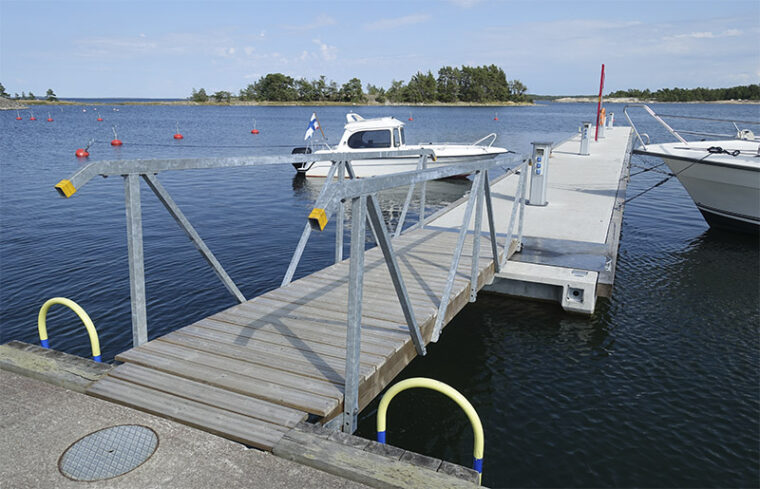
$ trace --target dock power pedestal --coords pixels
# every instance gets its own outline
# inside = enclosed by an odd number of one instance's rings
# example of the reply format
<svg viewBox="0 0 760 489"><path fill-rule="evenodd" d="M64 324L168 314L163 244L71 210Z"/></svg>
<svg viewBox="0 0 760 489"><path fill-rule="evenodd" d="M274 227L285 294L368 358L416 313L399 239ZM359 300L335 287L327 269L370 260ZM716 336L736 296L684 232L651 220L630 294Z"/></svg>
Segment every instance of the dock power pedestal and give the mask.
<svg viewBox="0 0 760 489"><path fill-rule="evenodd" d="M549 159L553 142L532 142L533 148L532 157L533 167L531 173L530 190L529 199L526 205L539 206L546 206L548 203L546 193L548 177Z"/></svg>
<svg viewBox="0 0 760 489"><path fill-rule="evenodd" d="M583 122L581 128L581 134L580 149L579 154L585 156L589 156L589 135L592 124L591 122Z"/></svg>

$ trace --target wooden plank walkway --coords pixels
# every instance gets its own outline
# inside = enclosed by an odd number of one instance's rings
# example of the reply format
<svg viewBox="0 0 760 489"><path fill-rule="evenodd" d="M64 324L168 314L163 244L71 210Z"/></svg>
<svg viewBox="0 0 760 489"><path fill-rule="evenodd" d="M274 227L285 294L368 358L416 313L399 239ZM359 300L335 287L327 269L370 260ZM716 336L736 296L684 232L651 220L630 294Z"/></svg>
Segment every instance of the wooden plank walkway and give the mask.
<svg viewBox="0 0 760 489"><path fill-rule="evenodd" d="M118 355L116 359L124 363L89 388L89 394L172 419L250 445L270 450L290 428L311 415L327 421L342 412L345 374L349 261L346 260ZM359 403L360 410L372 401L417 354L381 251L375 248L366 252L362 309ZM457 232L424 229L411 232L392 241L425 344L429 343L457 240ZM448 323L469 301L472 248L472 235L468 235L444 324ZM481 240L478 290L493 279L494 272L490 242L485 236Z"/></svg>

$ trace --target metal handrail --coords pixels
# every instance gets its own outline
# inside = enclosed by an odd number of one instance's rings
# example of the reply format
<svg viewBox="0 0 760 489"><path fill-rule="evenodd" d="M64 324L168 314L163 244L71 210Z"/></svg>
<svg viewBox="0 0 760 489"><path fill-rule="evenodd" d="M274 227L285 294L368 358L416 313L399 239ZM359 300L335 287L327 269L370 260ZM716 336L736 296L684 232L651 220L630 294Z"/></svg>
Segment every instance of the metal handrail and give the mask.
<svg viewBox="0 0 760 489"><path fill-rule="evenodd" d="M50 307L57 304L64 305L76 313L83 323L87 331L91 344L92 355L95 362L101 362L101 353L99 340L97 331L92 320L82 307L72 300L62 297L55 297L46 301L42 306L38 314L38 332L40 340L40 345L44 348L50 348L48 339L46 318Z"/></svg>
<svg viewBox="0 0 760 489"><path fill-rule="evenodd" d="M425 355L426 348L398 263L389 232L383 219L376 195L381 191L408 185L410 187L395 235L400 234L415 184L421 184L421 208L419 226L423 227L426 220L424 212L424 195L426 181L465 174L475 174L466 208L431 336L431 341L437 341L445 319L470 223L474 213L473 247L470 282L470 302L476 301L478 289L480 239L485 206L495 271L499 272L509 254L520 249L512 242L515 214L520 209L519 240L522 236L527 169L527 156L513 157L523 159L517 167L522 169L501 261L496 235L488 174L488 170L505 165L503 161L485 156L471 162L426 168L427 155L421 155L416 170L356 180L351 161L334 161L329 171L324 185L310 215L310 222L306 224L281 285L285 287L291 282L312 231L322 231L336 214L336 263L342 259L344 214L344 204L351 204L351 258L349 264L347 355L343 412L335 421L344 432L355 431L359 409L359 397L358 390L362 299L366 224L373 230L375 241L382 252L415 348L419 355ZM334 178L347 172L349 179Z"/></svg>
<svg viewBox="0 0 760 489"><path fill-rule="evenodd" d="M427 147L404 150L361 152L328 152L317 154L223 158L110 161L91 162L55 186L63 197L70 197L96 176L122 175L125 183L125 198L133 335L133 343L136 347L147 341L147 320L140 194L140 178L144 179L235 298L243 303L246 299L159 181L157 174L164 171L287 164L297 161L332 161L331 167L312 213L317 223L306 224L282 284L286 286L292 279L313 227L322 230L333 215L338 214L335 261L342 261L344 210L345 204L351 204L351 255L349 275L347 326L347 346L344 409L340 421L344 431L353 432L357 423L362 291L366 225L370 227L383 254L416 350L422 356L426 352L423 338L413 312L412 306L376 195L379 191L421 184L421 207L419 227L425 224L425 184L429 181L453 176L474 174L471 190L431 339L436 342L442 327L471 219L474 213L474 222L470 301L474 301L477 293L480 241L484 207L486 211L495 271L499 271L504 259L500 261L487 171L505 166L504 156L482 155L471 161L427 168L427 158L435 160L435 152ZM351 162L366 159L388 158L394 156L416 156L420 158L417 170L357 180ZM523 169L508 230L508 237L512 237L515 211L520 210L519 242L522 234L528 156L512 154L511 162ZM503 248L504 256L514 250L512 241L508 239Z"/></svg>
<svg viewBox="0 0 760 489"><path fill-rule="evenodd" d="M376 426L377 434L377 441L382 444L386 444L386 423L387 411L391 401L398 393L411 388L426 388L442 393L454 401L465 413L472 426L474 442L473 447L473 468L478 474L478 486L482 481L482 472L484 453L484 432L481 420L474 407L460 392L448 385L435 379L416 377L404 380L391 387L382 397L378 407Z"/></svg>

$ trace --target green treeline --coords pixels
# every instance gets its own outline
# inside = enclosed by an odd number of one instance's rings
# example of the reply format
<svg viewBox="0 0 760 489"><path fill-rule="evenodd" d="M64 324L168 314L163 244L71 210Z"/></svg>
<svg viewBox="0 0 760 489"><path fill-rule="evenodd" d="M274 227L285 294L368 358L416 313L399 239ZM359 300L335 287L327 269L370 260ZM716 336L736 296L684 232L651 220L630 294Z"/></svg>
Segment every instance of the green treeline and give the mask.
<svg viewBox="0 0 760 489"><path fill-rule="evenodd" d="M609 94L608 97L615 98L619 97L634 98L664 102L716 101L723 100L760 100L760 84L753 84L749 85L713 89L705 88L684 89L680 88L668 88L662 89L652 92L648 89L642 90L633 89L616 91Z"/></svg>
<svg viewBox="0 0 760 489"><path fill-rule="evenodd" d="M16 92L12 98L8 92L7 92L3 84L0 82L0 97L5 98L17 100L37 100L38 97L34 95L31 91L27 94L22 91L20 96ZM50 101L58 101L57 97L52 89L48 89L45 96L45 100Z"/></svg>
<svg viewBox="0 0 760 489"><path fill-rule="evenodd" d="M463 66L459 68L446 66L439 69L437 78L430 70L426 73L418 72L407 82L393 80L388 89L368 84L365 93L360 78L353 78L341 86L322 75L316 80L296 79L281 73L268 74L241 90L236 98L242 101L277 102L286 102L391 103L467 103L526 102L530 101L526 95L527 87L518 80L507 80L505 72L495 65L477 67ZM198 90L193 89L190 100L198 102L216 101L229 103L233 96L229 91L219 91L210 95L202 88Z"/></svg>

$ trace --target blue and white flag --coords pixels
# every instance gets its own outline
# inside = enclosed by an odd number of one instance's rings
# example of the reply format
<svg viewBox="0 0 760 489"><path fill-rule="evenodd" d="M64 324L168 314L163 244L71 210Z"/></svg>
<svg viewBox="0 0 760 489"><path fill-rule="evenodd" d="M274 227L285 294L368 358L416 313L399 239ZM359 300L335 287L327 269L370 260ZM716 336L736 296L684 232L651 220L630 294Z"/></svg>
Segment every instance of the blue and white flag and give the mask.
<svg viewBox="0 0 760 489"><path fill-rule="evenodd" d="M319 128L319 123L316 117L316 113L313 113L311 117L310 121L305 134L304 140L308 140L311 137L315 130Z"/></svg>

